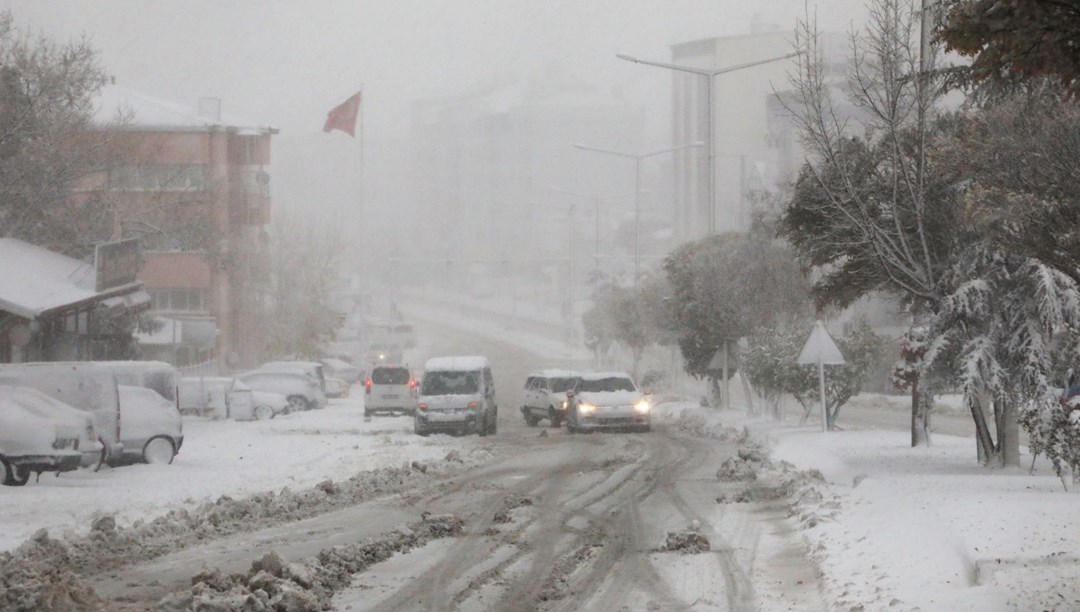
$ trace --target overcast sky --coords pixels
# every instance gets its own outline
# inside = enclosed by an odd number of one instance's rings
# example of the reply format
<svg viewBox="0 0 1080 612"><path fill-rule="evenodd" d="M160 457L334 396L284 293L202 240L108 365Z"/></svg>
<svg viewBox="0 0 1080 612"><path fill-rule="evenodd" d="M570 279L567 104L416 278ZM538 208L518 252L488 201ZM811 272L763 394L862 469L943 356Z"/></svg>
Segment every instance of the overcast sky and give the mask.
<svg viewBox="0 0 1080 612"><path fill-rule="evenodd" d="M325 141L325 155L337 156L358 146L341 133L321 134L325 113L364 85L364 125L370 140L386 140L408 136L409 103L415 99L464 93L502 74L515 73L527 78L555 64L646 109L650 146L670 143L671 73L616 60L615 52L669 61L671 44L709 37L746 34L754 18L791 30L805 11L816 12L822 29L846 30L865 13L863 0L830 0L807 4L802 0L321 0L314 2L279 0L0 0L0 6L11 10L17 24L61 40L86 35L100 51L103 65L121 84L151 95L193 105L202 96L220 96L226 114L281 129L274 146L275 197L297 198L296 184L313 182L295 167ZM304 150L302 159L290 154L290 150Z"/></svg>

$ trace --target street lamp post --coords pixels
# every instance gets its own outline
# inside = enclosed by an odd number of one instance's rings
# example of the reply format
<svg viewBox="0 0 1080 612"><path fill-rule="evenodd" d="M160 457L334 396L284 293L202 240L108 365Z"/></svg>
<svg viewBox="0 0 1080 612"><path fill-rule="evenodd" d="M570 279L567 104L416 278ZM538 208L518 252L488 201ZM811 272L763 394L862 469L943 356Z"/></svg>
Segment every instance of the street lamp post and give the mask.
<svg viewBox="0 0 1080 612"><path fill-rule="evenodd" d="M695 142L690 143L670 148L638 154L633 154L621 151L611 150L588 146L581 144L572 145L579 149L631 159L635 160L635 253L634 286L637 286L640 275L640 215L641 211L640 200L641 161L647 158L684 149L700 147L705 144L696 140Z"/></svg>
<svg viewBox="0 0 1080 612"><path fill-rule="evenodd" d="M597 278L599 278L600 266L600 246L601 238L600 215L600 209L601 201L620 198L635 194L635 192L602 196L598 194L590 195L575 192L555 187L550 187L552 191L593 201L595 206L594 212L595 220L595 237L594 260L594 272Z"/></svg>
<svg viewBox="0 0 1080 612"><path fill-rule="evenodd" d="M668 63L644 60L623 54L616 54L617 58L631 62L695 74L707 78L707 93L706 106L707 128L707 157L709 168L707 175L709 188L708 205L708 235L714 234L716 229L715 190L714 146L713 95L713 89L714 77L724 74L764 64L791 58L797 56L799 52L794 52L786 55L727 67L709 69Z"/></svg>

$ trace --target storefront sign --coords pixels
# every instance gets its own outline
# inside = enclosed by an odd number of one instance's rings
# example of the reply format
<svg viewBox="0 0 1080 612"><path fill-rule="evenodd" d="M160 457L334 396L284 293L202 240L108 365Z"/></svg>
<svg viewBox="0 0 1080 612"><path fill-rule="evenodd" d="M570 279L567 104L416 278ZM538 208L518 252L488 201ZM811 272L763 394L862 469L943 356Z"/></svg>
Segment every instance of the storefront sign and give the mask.
<svg viewBox="0 0 1080 612"><path fill-rule="evenodd" d="M130 239L98 245L95 252L96 284L95 291L99 292L135 282L140 265L139 239Z"/></svg>

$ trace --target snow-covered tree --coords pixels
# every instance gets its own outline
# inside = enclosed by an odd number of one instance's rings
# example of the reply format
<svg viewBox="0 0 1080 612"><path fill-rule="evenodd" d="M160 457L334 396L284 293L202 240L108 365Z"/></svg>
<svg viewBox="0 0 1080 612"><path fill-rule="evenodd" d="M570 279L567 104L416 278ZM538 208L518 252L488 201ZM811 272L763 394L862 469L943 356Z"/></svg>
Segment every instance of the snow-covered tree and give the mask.
<svg viewBox="0 0 1080 612"><path fill-rule="evenodd" d="M873 0L865 31L852 33L847 71L842 78L829 72L813 22L801 23L794 38L800 54L799 67L792 79L795 96L790 108L809 158L797 178L794 195L780 222L780 233L792 243L801 258L819 272L813 291L821 306L844 306L875 290L900 296L916 314L933 312L943 297L941 281L958 247L970 241L970 234L959 221L953 177L941 175L928 153L929 135L942 126L936 114L944 90L935 75L935 57L921 52L921 15L912 0ZM918 444L929 444L929 412L925 404L915 404L913 409L913 440ZM846 105L833 97L840 91Z"/></svg>
<svg viewBox="0 0 1080 612"><path fill-rule="evenodd" d="M79 257L92 254L94 241L107 238L111 229L108 217L90 201L76 207L71 201L72 188L78 180L103 169L108 162L103 133L92 130L93 99L107 79L99 64L97 52L84 40L59 45L42 36L32 36L16 28L10 12L0 12L0 235L17 237L42 246Z"/></svg>
<svg viewBox="0 0 1080 612"><path fill-rule="evenodd" d="M644 281L637 287L624 287L614 284L602 284L594 294L593 305L583 316L586 340L586 346L595 351L605 350L613 343L619 343L631 351L633 361L632 373L636 381L640 363L646 349L651 346L662 343L669 338L664 321L666 315L668 291L663 277Z"/></svg>
<svg viewBox="0 0 1080 612"><path fill-rule="evenodd" d="M708 366L716 352L727 343L731 345L758 327L787 325L807 315L811 308L809 301L809 283L788 246L782 242L757 235L728 234L709 237L680 247L665 259L664 267L671 290L671 323L685 362L686 371L691 375L716 379L718 374Z"/></svg>
<svg viewBox="0 0 1080 612"><path fill-rule="evenodd" d="M1073 279L1031 258L1004 254L978 244L966 252L952 273L954 289L946 298L931 326L926 362L955 375L974 419L980 460L986 464L1019 466L1017 413L1023 411L1023 421L1030 430L1032 449L1047 453L1058 470L1074 462L1080 447L1070 447L1060 431L1049 430L1045 424L1061 421L1056 385L1060 382L1054 368L1061 355L1079 355L1077 332L1080 328L1080 290Z"/></svg>

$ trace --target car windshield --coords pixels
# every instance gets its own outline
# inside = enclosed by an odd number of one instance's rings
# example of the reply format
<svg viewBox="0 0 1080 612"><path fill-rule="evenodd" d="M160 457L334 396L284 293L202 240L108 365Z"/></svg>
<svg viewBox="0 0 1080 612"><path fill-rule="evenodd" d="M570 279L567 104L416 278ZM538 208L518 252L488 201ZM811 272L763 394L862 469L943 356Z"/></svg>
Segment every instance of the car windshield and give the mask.
<svg viewBox="0 0 1080 612"><path fill-rule="evenodd" d="M371 379L373 384L378 384L397 385L408 384L410 376L407 370L403 368L376 368L372 373Z"/></svg>
<svg viewBox="0 0 1080 612"><path fill-rule="evenodd" d="M582 379L578 390L584 392L603 392L626 391L635 391L634 383L628 378L624 377L608 377L596 379Z"/></svg>
<svg viewBox="0 0 1080 612"><path fill-rule="evenodd" d="M551 379L551 391L556 393L569 391L574 388L579 379L575 377L565 377L563 378L555 378Z"/></svg>
<svg viewBox="0 0 1080 612"><path fill-rule="evenodd" d="M435 371L437 372L429 372L424 375L421 392L424 395L461 395L478 393L479 388L479 374L474 372Z"/></svg>

